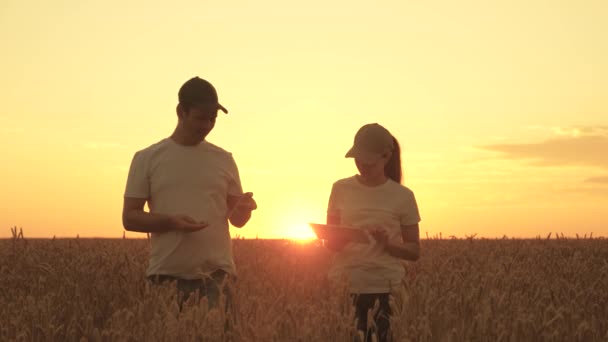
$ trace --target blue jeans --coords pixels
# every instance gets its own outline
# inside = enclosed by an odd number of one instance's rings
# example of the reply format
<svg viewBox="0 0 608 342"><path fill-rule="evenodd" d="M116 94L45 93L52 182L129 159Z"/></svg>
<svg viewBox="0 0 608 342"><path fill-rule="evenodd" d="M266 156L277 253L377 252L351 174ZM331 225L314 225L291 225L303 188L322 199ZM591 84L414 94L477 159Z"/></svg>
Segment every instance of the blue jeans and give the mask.
<svg viewBox="0 0 608 342"><path fill-rule="evenodd" d="M216 270L207 277L198 279L184 279L166 275L152 275L148 276L148 280L155 285L159 285L168 282L176 281L176 285L178 292L178 298L180 310L181 310L183 304L193 293L194 295L198 289L199 298L206 297L207 299L209 308L214 308L218 307L221 293L223 293L226 300L226 310L228 310L231 304L231 295L229 286L225 286L229 277L228 273L222 270Z"/></svg>

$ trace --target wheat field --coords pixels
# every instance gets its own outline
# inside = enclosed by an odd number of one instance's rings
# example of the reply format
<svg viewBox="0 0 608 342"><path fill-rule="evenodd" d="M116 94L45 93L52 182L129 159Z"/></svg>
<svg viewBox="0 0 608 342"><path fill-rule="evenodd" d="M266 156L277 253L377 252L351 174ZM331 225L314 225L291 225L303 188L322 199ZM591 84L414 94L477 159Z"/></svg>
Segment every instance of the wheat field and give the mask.
<svg viewBox="0 0 608 342"><path fill-rule="evenodd" d="M234 308L232 329L224 330L225 309L208 310L205 300L188 302L180 312L175 300L175 290L167 286L149 286L144 276L149 250L149 241L145 239L24 239L17 235L12 239L0 240L0 341L352 341L355 335L352 309L346 287L329 284L325 277L332 255L316 242L306 244L280 240L233 239L235 258L239 274L234 290ZM422 241L422 257L418 262L405 264L407 275L400 288L396 290L391 304L394 312L392 319L393 334L396 341L608 341L608 239L576 239L491 240L469 238L465 239L428 239Z"/></svg>

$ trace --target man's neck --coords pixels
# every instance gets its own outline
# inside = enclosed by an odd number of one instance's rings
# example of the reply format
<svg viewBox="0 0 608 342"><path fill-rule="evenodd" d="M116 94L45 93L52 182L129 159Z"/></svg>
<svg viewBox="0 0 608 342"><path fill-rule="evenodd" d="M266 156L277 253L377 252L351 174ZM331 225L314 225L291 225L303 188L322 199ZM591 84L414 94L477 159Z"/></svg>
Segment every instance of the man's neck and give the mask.
<svg viewBox="0 0 608 342"><path fill-rule="evenodd" d="M170 137L173 141L180 145L187 146L193 146L197 145L202 142L200 139L190 137L186 134L178 127L177 126L173 133Z"/></svg>

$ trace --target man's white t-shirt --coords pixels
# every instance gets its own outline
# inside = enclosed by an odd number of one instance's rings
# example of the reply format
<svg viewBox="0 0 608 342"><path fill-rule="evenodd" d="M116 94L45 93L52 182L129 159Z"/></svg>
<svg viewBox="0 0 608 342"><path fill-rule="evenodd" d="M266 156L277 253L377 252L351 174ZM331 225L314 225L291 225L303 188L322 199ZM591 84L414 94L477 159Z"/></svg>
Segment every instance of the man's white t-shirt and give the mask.
<svg viewBox="0 0 608 342"><path fill-rule="evenodd" d="M410 189L390 179L382 185L372 187L361 184L355 175L338 181L333 184L328 207L328 215L340 217L340 224L362 229L367 225L380 225L388 234L389 240L402 242L401 226L413 225L420 222L420 217L414 194ZM404 268L400 260L390 255L374 242L368 244L358 243L348 243L336 256L329 272L329 278L338 281L343 278L349 280L351 293L387 293L399 285L404 275Z"/></svg>
<svg viewBox="0 0 608 342"><path fill-rule="evenodd" d="M202 230L190 233L177 232L151 233L151 255L147 275L168 275L186 279L200 278L204 274L220 269L232 274L236 273L227 217L227 195L237 196L243 194L237 166L230 153L210 143L204 141L194 146L184 146L178 144L169 137L136 153L132 161L126 186L125 197L147 199L150 212L171 215L187 215L197 221L205 221L210 225Z"/></svg>

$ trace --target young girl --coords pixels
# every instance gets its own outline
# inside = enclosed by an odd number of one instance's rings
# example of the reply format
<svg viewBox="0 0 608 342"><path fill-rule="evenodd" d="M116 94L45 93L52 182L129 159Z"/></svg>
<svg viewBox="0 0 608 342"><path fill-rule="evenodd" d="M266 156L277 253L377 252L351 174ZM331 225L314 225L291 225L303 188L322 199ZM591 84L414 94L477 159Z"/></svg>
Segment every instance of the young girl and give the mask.
<svg viewBox="0 0 608 342"><path fill-rule="evenodd" d="M347 158L354 158L359 174L351 177L339 180L333 184L328 207L327 224L337 224L367 230L373 238L369 244L332 239L326 241L327 247L338 252L329 272L330 280L348 279L356 311L358 330L364 332L366 341L371 340L372 334L376 334L378 341L390 341L389 322L390 313L389 298L390 291L399 286L404 275L404 269L399 259L416 261L419 257L419 213L413 192L401 184L402 175L399 144L389 131L377 123L361 126L355 137L353 146L346 155ZM373 309L377 300L380 308L374 316L375 328L369 330L367 320L368 310Z"/></svg>

